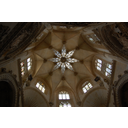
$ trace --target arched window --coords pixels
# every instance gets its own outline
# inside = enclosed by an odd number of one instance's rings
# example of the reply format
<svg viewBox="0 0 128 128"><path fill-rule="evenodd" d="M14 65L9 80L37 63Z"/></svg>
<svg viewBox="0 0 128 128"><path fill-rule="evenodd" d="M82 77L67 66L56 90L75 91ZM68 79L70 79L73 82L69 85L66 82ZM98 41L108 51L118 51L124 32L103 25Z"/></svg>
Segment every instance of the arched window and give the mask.
<svg viewBox="0 0 128 128"><path fill-rule="evenodd" d="M61 93L60 91L58 97L60 102L59 107L71 107L71 104L69 103L70 97L69 93L65 91L61 91Z"/></svg>
<svg viewBox="0 0 128 128"><path fill-rule="evenodd" d="M27 60L27 69L30 70L32 66L32 60L33 59L29 58Z"/></svg>
<svg viewBox="0 0 128 128"><path fill-rule="evenodd" d="M21 69L21 71L22 77L29 72L32 66L32 59L30 57L24 60L20 63Z"/></svg>
<svg viewBox="0 0 128 128"><path fill-rule="evenodd" d="M107 63L106 66L105 72L105 76L110 77L111 77L112 69L112 65Z"/></svg>
<svg viewBox="0 0 128 128"><path fill-rule="evenodd" d="M100 43L100 39L95 35L97 34L91 33L93 34L86 35L86 38L92 43Z"/></svg>
<svg viewBox="0 0 128 128"><path fill-rule="evenodd" d="M25 69L24 62L19 63L21 64L21 74L23 77L25 73Z"/></svg>
<svg viewBox="0 0 128 128"><path fill-rule="evenodd" d="M106 63L100 59L96 59L95 62L95 66L97 70L102 72L105 76L110 77L111 77L112 69L112 65L108 63Z"/></svg>
<svg viewBox="0 0 128 128"><path fill-rule="evenodd" d="M89 89L93 87L91 83L87 81L82 85L82 89L85 94Z"/></svg>
<svg viewBox="0 0 128 128"><path fill-rule="evenodd" d="M45 93L45 86L42 82L38 82L36 85L36 87L44 93Z"/></svg>
<svg viewBox="0 0 128 128"><path fill-rule="evenodd" d="M69 93L65 91L61 91L59 94L59 100L69 100L70 98L69 94L67 94Z"/></svg>
<svg viewBox="0 0 128 128"><path fill-rule="evenodd" d="M71 107L71 105L68 101L66 102L60 102L60 103L59 107Z"/></svg>
<svg viewBox="0 0 128 128"><path fill-rule="evenodd" d="M95 61L95 63L97 70L101 71L102 65L102 60L98 59Z"/></svg>

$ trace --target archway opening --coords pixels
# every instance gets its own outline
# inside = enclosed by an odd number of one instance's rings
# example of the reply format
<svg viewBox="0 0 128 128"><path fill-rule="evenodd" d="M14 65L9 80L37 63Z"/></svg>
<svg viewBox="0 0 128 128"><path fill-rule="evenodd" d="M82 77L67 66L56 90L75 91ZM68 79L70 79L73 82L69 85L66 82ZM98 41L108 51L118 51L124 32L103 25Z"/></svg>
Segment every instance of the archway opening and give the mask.
<svg viewBox="0 0 128 128"><path fill-rule="evenodd" d="M13 90L11 86L8 82L4 81L0 81L0 107L12 107L13 105Z"/></svg>
<svg viewBox="0 0 128 128"><path fill-rule="evenodd" d="M121 98L122 106L124 107L128 107L128 82L124 84L120 91L121 91L120 94L121 94Z"/></svg>

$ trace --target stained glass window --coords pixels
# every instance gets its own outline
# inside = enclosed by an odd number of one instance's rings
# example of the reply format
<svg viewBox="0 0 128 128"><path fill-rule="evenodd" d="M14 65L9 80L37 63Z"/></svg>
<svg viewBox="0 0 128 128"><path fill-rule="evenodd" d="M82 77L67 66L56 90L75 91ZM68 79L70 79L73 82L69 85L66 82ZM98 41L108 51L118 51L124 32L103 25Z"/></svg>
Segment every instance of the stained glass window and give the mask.
<svg viewBox="0 0 128 128"><path fill-rule="evenodd" d="M29 58L27 60L27 69L30 70L32 66L32 60L33 59Z"/></svg>
<svg viewBox="0 0 128 128"><path fill-rule="evenodd" d="M25 73L25 69L24 62L19 63L21 64L21 74L23 77Z"/></svg>
<svg viewBox="0 0 128 128"><path fill-rule="evenodd" d="M31 69L32 65L32 59L30 57L26 59L20 63L21 68L21 72L22 78L26 73L27 75L27 72Z"/></svg>

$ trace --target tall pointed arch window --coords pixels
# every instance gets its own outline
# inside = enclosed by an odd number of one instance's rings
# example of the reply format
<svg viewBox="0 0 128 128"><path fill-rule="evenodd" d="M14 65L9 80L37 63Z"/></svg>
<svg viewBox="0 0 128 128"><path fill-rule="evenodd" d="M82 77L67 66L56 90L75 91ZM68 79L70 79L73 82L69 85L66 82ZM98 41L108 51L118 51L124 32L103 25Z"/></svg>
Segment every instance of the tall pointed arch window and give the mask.
<svg viewBox="0 0 128 128"><path fill-rule="evenodd" d="M68 92L64 91L60 91L62 92L59 92L58 98L60 102L59 107L71 107L71 105L69 101L70 100L70 96Z"/></svg>
<svg viewBox="0 0 128 128"><path fill-rule="evenodd" d="M32 67L32 58L30 57L26 59L21 61L20 65L21 69L21 73L22 77L23 77L29 73Z"/></svg>
<svg viewBox="0 0 128 128"><path fill-rule="evenodd" d="M29 58L27 60L27 69L30 70L32 66L32 60L33 59Z"/></svg>
<svg viewBox="0 0 128 128"><path fill-rule="evenodd" d="M105 72L105 76L110 77L111 77L112 69L112 65L107 63L106 66Z"/></svg>
<svg viewBox="0 0 128 128"><path fill-rule="evenodd" d="M82 85L82 89L85 94L89 89L93 87L91 83L87 81Z"/></svg>
<svg viewBox="0 0 128 128"><path fill-rule="evenodd" d="M25 67L24 62L19 63L21 64L21 75L24 76L25 72Z"/></svg>
<svg viewBox="0 0 128 128"><path fill-rule="evenodd" d="M102 65L102 60L98 59L97 60L96 58L95 65L97 69L97 70L101 71Z"/></svg>
<svg viewBox="0 0 128 128"><path fill-rule="evenodd" d="M45 93L45 86L42 82L38 82L36 85L37 88L44 93Z"/></svg>

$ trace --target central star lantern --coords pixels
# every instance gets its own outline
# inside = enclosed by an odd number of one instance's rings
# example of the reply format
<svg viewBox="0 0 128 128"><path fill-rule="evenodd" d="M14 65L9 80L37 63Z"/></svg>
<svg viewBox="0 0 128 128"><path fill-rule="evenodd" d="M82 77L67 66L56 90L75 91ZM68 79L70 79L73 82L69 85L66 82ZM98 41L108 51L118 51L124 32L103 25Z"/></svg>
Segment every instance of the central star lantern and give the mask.
<svg viewBox="0 0 128 128"><path fill-rule="evenodd" d="M69 63L73 63L78 62L80 61L74 58L69 58L74 54L75 50L69 51L66 55L66 49L64 44L61 51L61 55L57 50L53 49L52 49L54 53L57 57L58 58L53 58L49 59L50 61L55 62L56 62L56 64L53 69L53 71L61 67L61 72L64 73L65 71L66 66L67 68L73 71L73 68L71 64Z"/></svg>

